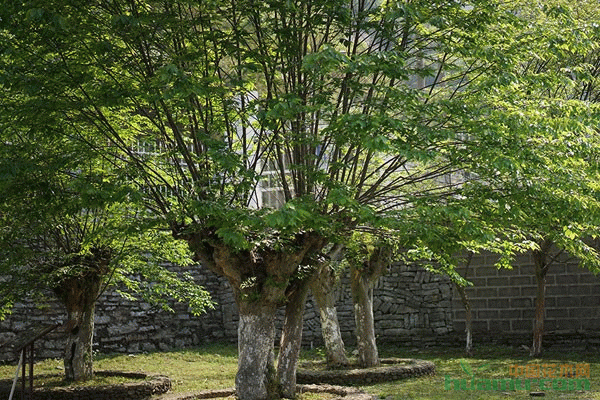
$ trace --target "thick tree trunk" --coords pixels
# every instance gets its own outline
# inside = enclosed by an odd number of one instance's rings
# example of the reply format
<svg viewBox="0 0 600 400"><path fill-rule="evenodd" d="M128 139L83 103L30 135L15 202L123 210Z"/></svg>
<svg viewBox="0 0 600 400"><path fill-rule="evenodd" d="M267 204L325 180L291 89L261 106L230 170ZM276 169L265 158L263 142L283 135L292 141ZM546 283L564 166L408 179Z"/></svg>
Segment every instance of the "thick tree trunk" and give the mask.
<svg viewBox="0 0 600 400"><path fill-rule="evenodd" d="M68 336L66 345L64 362L66 379L80 381L86 380L93 377L93 367L92 348L93 340L95 303L103 288L103 283L109 271L109 265L111 257L111 249L103 248L92 248L88 255L74 257L69 260L69 265L73 266L74 274L59 282L53 289L58 298L65 306L69 318L67 332Z"/></svg>
<svg viewBox="0 0 600 400"><path fill-rule="evenodd" d="M81 381L93 378L93 368L92 349L94 326L94 315L95 303L85 305L84 309L78 310L69 310L68 315L69 321L73 321L68 325L68 333L65 351L64 363L66 379L69 380Z"/></svg>
<svg viewBox="0 0 600 400"><path fill-rule="evenodd" d="M341 334L335 303L335 294L331 291L325 293L313 290L312 292L319 309L322 334L324 342L326 355L326 359L328 366L347 366L349 363L345 350L345 346Z"/></svg>
<svg viewBox="0 0 600 400"><path fill-rule="evenodd" d="M276 307L272 304L243 304L239 304L240 317L238 329L238 370L235 380L238 400L266 400L278 398L278 392L274 362L275 318Z"/></svg>
<svg viewBox="0 0 600 400"><path fill-rule="evenodd" d="M102 288L103 276L106 271L100 268L95 271L90 271L86 274L65 280L53 290L66 307L68 318L67 332L68 336L65 351L64 363L66 379L80 381L86 380L93 377L93 368L92 349L94 325L94 314L96 300Z"/></svg>
<svg viewBox="0 0 600 400"><path fill-rule="evenodd" d="M299 265L305 258L321 249L327 242L316 234L306 233L297 235L294 244L286 249L257 248L252 250L240 251L222 243L218 237L202 231L192 234L179 234L176 226L173 234L178 238L185 239L199 261L218 275L226 277L231 285L240 313L238 332L238 372L236 376L236 386L237 398L241 400L266 400L279 397L279 390L274 362L274 329L275 313L278 306L293 303L288 298L293 280L297 274Z"/></svg>
<svg viewBox="0 0 600 400"><path fill-rule="evenodd" d="M311 291L319 309L322 334L324 342L326 354L326 359L328 366L345 366L349 364L341 334L335 303L335 287L337 280L335 275L331 268L325 266L313 282L311 282Z"/></svg>
<svg viewBox="0 0 600 400"><path fill-rule="evenodd" d="M296 392L296 373L302 339L303 317L308 290L309 286L308 282L299 282L296 290L288 296L288 302L285 309L285 316L281 339L277 365L277 377L279 382L282 397L289 398L295 398Z"/></svg>
<svg viewBox="0 0 600 400"><path fill-rule="evenodd" d="M379 365L378 351L377 349L374 325L373 308L373 288L370 279L364 279L359 270L353 269L351 272L351 289L353 298L356 327L357 346L359 359L358 360L359 365L364 368L373 367Z"/></svg>

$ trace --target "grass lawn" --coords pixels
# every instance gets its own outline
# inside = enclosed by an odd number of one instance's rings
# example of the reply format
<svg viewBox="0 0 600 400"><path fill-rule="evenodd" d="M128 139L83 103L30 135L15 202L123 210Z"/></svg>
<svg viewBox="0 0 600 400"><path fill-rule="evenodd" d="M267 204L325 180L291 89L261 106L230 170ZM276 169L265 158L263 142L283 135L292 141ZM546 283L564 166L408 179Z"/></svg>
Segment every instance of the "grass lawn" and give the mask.
<svg viewBox="0 0 600 400"><path fill-rule="evenodd" d="M186 392L210 389L220 389L233 387L235 374L237 369L237 347L233 345L210 345L199 348L174 351L126 355L122 354L104 355L97 355L94 360L94 370L109 370L163 374L169 376L172 382L172 392ZM63 361L59 359L50 359L35 363L34 374L58 374L63 372ZM125 379L117 377L97 377L84 385L93 384L121 383ZM14 378L16 365L0 365L0 379ZM46 379L40 382L56 385L56 379Z"/></svg>
<svg viewBox="0 0 600 400"><path fill-rule="evenodd" d="M480 346L475 348L475 356L466 359L461 348L440 348L416 350L405 350L401 356L434 361L437 375L362 387L368 392L389 399L439 400L494 399L524 399L537 398L530 395L531 392L545 392L544 399L600 399L600 356L598 352L547 351L541 358L531 359L525 350L508 347ZM528 366L533 369L538 368L545 368L548 374L554 371L560 373L560 365L578 366L583 367L589 364L590 390L540 390L538 381L532 379L531 390L454 390L454 384L449 382L446 386L446 379L466 379L466 387L471 388L471 375L479 382L486 380L510 379L515 372L514 366ZM392 356L397 353L393 348L385 347L381 349L381 356ZM551 381L546 381L543 385L552 386Z"/></svg>
<svg viewBox="0 0 600 400"><path fill-rule="evenodd" d="M593 352L547 351L541 359L531 359L524 350L507 347L481 346L476 349L474 358L465 358L461 349L445 348L414 349L384 346L379 349L381 357L403 357L430 360L436 364L437 372L435 376L410 379L367 386L357 383L366 391L383 399L396 400L413 399L417 400L513 399L530 399L530 392L541 392L538 381L531 382L531 390L455 390L449 379L467 379L467 388L471 386L471 378L480 379L474 382L510 378L515 365L545 368L549 371L560 371L560 365L589 367L590 390L562 390L554 389L544 390L546 399L600 399L600 353ZM95 370L116 370L166 374L172 379L174 393L233 387L237 363L237 350L235 345L212 345L194 349L133 355L98 355L95 361ZM35 374L55 374L61 372L62 360L46 360L35 364ZM13 378L15 370L15 365L0 365L0 379ZM307 360L320 359L323 355L321 348L303 352L302 359ZM100 384L110 383L109 378L97 378ZM552 383L548 381L547 385L551 387Z"/></svg>

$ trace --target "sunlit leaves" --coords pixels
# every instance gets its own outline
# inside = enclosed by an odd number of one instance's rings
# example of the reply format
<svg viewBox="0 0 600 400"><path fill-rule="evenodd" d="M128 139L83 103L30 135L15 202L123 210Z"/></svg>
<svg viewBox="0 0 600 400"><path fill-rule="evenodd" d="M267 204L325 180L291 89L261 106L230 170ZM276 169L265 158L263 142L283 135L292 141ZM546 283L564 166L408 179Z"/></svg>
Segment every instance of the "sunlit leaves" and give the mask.
<svg viewBox="0 0 600 400"><path fill-rule="evenodd" d="M12 95L2 101L15 119L27 122L35 136L46 126L69 125L71 136L91 145L112 164L111 176L93 170L73 185L84 200L100 204L117 196L141 199L158 221L187 233L202 233L207 243L219 242L237 251L290 245L298 234L311 231L336 240L357 226L394 230L398 243L451 264L450 253L462 247L476 252L485 249L505 254L526 248L525 243L551 227L568 241L590 231L596 211L598 153L596 135L598 112L593 105L580 101L598 97L594 73L597 28L559 1L540 7L518 2L470 1L353 2L346 4L322 0L275 2L161 2L149 0L134 2L103 2L77 7L57 1L56 9L30 10L14 4L2 14L3 57L0 62L0 81ZM277 193L279 204L257 209L267 181ZM150 144L145 155L134 152L134 145ZM131 182L131 188L112 179L117 176Z"/></svg>

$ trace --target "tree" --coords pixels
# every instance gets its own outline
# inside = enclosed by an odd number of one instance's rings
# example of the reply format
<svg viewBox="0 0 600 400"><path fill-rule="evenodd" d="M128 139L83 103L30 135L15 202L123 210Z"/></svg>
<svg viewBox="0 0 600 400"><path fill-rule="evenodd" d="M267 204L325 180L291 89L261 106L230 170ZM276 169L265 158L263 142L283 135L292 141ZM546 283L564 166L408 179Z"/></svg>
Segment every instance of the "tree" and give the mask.
<svg viewBox="0 0 600 400"><path fill-rule="evenodd" d="M571 220L567 223L560 223L556 217L552 220L540 218L544 223L536 233L538 247L533 254L537 287L535 305L535 315L533 327L533 341L530 353L533 357L542 354L542 340L544 329L546 275L552 264L564 251L579 259L582 266L597 274L600 266L598 250L589 244L597 236L598 228L597 218L598 206L598 195L595 183L598 177L596 154L587 152L587 156L583 161L571 166L577 170L577 178L574 183L578 190L572 190L564 199L562 192L559 197L561 202L560 206L568 207ZM562 46L556 49L544 60L545 64L536 66L542 71L561 70L571 74L572 81L557 85L567 99L598 103L598 87L596 83L599 71L596 40L598 32L593 25L597 13L594 2L580 1L576 12L559 2L552 7L548 7L547 12L558 16L558 22L554 28L558 32L557 37L562 40ZM538 207L545 211L549 205L543 201ZM598 132L592 132L591 137L595 138ZM588 141L588 145L593 145L594 141Z"/></svg>
<svg viewBox="0 0 600 400"><path fill-rule="evenodd" d="M3 113L0 123L0 176L0 190L3 194L0 204L0 291L0 319L10 313L13 303L28 297L47 296L50 290L66 308L68 321L64 361L66 378L70 380L85 380L93 376L92 350L95 306L98 298L107 286L117 284L125 293L142 295L145 299L169 309L168 297L189 303L191 312L198 315L211 305L207 292L185 277L179 277L165 269L160 263L168 261L185 264L190 261L185 248L174 245L172 236L144 228L143 211L128 199L130 193L89 149L56 134L57 125L46 125L42 135L30 136L30 126L19 122L20 110L8 115ZM9 109L15 104L4 103Z"/></svg>
<svg viewBox="0 0 600 400"><path fill-rule="evenodd" d="M463 285L457 282L454 282L454 286L458 293L464 308L465 308L465 353L469 356L473 356L472 328L472 321L473 315L472 310L472 306L466 291L466 285ZM464 278L467 279L468 275L469 268L471 264L473 253L469 253L465 265L465 274Z"/></svg>
<svg viewBox="0 0 600 400"><path fill-rule="evenodd" d="M398 252L393 247L392 243L386 243L385 238L377 238L368 233L355 232L348 246L346 255L350 268L350 280L354 311L359 365L364 368L379 366L379 361L376 340L373 311L373 289L376 282L385 272L393 261L395 256Z"/></svg>
<svg viewBox="0 0 600 400"><path fill-rule="evenodd" d="M464 231L468 236L458 238L457 244L463 243L468 252L488 242L484 247L497 248L497 243L504 243L501 253L509 257L500 261L500 266L510 266L510 247L517 245L517 252L529 248L534 254L537 289L532 355L540 355L543 328L545 277L549 267L559 254L567 253L579 260L583 266L596 273L599 263L598 252L589 243L598 233L598 169L596 149L598 145L597 120L597 30L588 18L595 13L596 5L582 0L575 8L556 0L541 7L519 4L519 13L529 24L515 40L528 50L521 52L512 65L506 65L491 85L495 87L497 80L503 80L502 90L483 90L485 96L479 99L476 107L483 111L479 119L475 110L470 112L474 122L490 133L469 142L473 152L487 162L470 164L465 170L469 177L461 188L461 198L452 201L457 211L470 221L473 214L483 218L491 229L485 234L492 240L472 241L472 234L486 225L477 224L465 231L460 220L446 220L456 232ZM439 248L436 236L426 233L418 236L426 249L430 246ZM427 209L438 215L440 210L428 203ZM527 37L539 37L539 41L522 40ZM446 238L454 236L446 232Z"/></svg>
<svg viewBox="0 0 600 400"><path fill-rule="evenodd" d="M543 31L549 45L536 49L536 57L518 65L514 77L523 82L533 82L533 78L540 77L543 84L518 84L512 94L524 96L523 90L536 95L537 103L524 102L508 121L513 124L526 115L529 126L523 126L524 137L514 143L523 145L527 142L536 151L526 156L527 164L510 163L513 170L510 175L499 174L496 178L489 178L497 190L514 194L513 205L497 199L506 209L498 219L519 229L522 235L536 244L533 253L537 286L531 356L541 355L544 319L546 275L551 265L563 252L578 259L582 266L596 273L600 265L599 252L590 245L590 241L597 236L599 207L597 186L598 174L597 154L598 136L596 127L597 87L597 31L588 19L594 15L595 5L582 0L576 10L587 10L591 13L580 13L561 2L553 2L541 9L528 9L529 18L535 22L532 29ZM545 130L553 133L545 138L531 131Z"/></svg>
<svg viewBox="0 0 600 400"><path fill-rule="evenodd" d="M327 365L331 367L347 366L350 363L346 355L344 343L341 334L335 301L335 288L339 284L340 266L344 247L340 244L335 244L327 254L327 258L323 259L324 264L319 267L311 283L310 288L319 310L322 334L325 348Z"/></svg>
<svg viewBox="0 0 600 400"><path fill-rule="evenodd" d="M295 349L278 355L286 387L278 388L274 363L274 315L277 307L285 304L291 326L297 326L309 271L303 262L317 256L328 243L340 243L358 226L411 232L408 216L422 199L434 199L437 205L458 195L458 185L438 183L455 171L480 168L501 150L518 159L519 149L504 145L513 132L508 128L493 134L487 129L520 106L519 99L504 98L504 103L485 101L482 91L506 93L512 82L497 78L521 56L526 41L540 38L515 35L524 27L507 4L490 1L337 2L320 0L282 2L242 0L194 3L187 1L52 1L2 4L0 27L3 50L0 81L9 93L26 93L38 111L29 115L35 121L53 114L79 128L70 134L95 148L104 141L110 146L101 152L114 163L124 162L123 171L139 188L148 210L179 239L185 241L201 264L229 280L239 309L239 368L235 383L240 399L263 399L294 393ZM283 343L297 341L298 328L284 331ZM475 230L481 223L474 211L470 222ZM141 144L150 148L144 155L134 149Z"/></svg>

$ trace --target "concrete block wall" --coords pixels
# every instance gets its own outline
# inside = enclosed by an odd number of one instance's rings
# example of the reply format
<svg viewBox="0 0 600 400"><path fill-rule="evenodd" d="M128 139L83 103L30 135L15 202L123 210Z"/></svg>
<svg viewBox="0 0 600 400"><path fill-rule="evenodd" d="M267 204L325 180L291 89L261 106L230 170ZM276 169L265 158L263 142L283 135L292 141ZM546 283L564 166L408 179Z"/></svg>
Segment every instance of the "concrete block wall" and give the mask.
<svg viewBox="0 0 600 400"><path fill-rule="evenodd" d="M489 254L474 256L470 267L466 273L473 286L466 289L467 294L471 300L473 315L473 330L477 333L498 336L505 334L517 334L530 335L532 331L537 287L533 258L530 254L519 256L511 269L499 269L494 265L497 260L496 256ZM546 279L546 294L545 331L546 335L559 334L578 334L591 333L600 330L600 277L578 266L576 261L564 258L550 266ZM465 311L456 290L453 297L453 329L461 333L465 328ZM460 270L464 277L465 272L464 268Z"/></svg>

